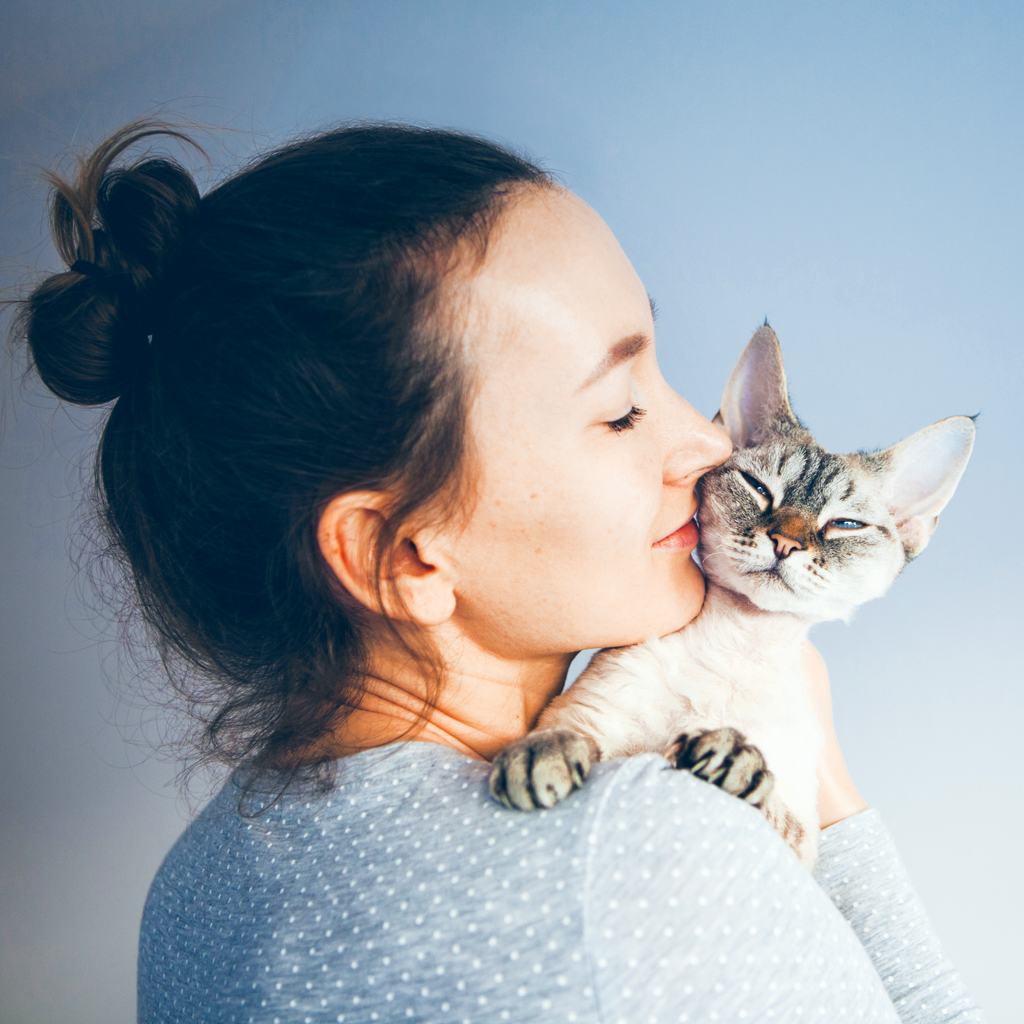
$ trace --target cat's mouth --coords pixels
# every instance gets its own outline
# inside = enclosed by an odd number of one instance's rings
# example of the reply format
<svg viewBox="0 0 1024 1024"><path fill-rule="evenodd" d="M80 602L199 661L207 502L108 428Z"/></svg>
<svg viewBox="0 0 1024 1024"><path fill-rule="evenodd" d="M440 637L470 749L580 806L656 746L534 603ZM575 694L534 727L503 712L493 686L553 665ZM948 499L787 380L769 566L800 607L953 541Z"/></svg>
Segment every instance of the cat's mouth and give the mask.
<svg viewBox="0 0 1024 1024"><path fill-rule="evenodd" d="M796 594L795 590L783 577L779 571L778 565L764 568L753 568L740 570L741 575L749 577L768 577L775 580L781 584L791 593Z"/></svg>

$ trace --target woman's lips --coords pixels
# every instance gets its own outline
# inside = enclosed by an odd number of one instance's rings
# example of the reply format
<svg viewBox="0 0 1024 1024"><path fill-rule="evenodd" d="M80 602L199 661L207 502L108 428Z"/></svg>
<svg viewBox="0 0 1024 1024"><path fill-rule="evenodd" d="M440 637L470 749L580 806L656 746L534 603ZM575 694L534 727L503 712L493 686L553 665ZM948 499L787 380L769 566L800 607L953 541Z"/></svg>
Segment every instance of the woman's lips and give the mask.
<svg viewBox="0 0 1024 1024"><path fill-rule="evenodd" d="M697 546L699 539L698 529L695 520L692 518L675 531L652 546L657 549L692 549Z"/></svg>

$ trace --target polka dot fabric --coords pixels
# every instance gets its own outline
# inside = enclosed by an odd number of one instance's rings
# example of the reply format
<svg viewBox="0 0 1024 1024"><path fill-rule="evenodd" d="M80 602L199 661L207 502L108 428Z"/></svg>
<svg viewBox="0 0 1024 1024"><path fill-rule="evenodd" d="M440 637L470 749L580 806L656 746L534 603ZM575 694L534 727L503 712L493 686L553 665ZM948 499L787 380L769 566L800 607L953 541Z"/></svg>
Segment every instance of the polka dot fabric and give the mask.
<svg viewBox="0 0 1024 1024"><path fill-rule="evenodd" d="M185 832L156 874L143 915L139 961L139 1022L147 1024L415 1021L466 1024L547 1022L860 1021L980 1020L934 939L876 814L867 812L824 833L821 885L808 875L757 812L650 754L598 766L588 786L554 810L527 815L501 808L487 795L488 766L440 746L408 742L342 761L335 791L320 799L293 792L254 819L236 814L238 791L230 782ZM926 1001L903 998L931 984Z"/></svg>
<svg viewBox="0 0 1024 1024"><path fill-rule="evenodd" d="M972 1022L983 1020L941 947L888 834L875 812L867 812L842 823L842 828L823 849L815 875L871 954L872 961L903 1020Z"/></svg>

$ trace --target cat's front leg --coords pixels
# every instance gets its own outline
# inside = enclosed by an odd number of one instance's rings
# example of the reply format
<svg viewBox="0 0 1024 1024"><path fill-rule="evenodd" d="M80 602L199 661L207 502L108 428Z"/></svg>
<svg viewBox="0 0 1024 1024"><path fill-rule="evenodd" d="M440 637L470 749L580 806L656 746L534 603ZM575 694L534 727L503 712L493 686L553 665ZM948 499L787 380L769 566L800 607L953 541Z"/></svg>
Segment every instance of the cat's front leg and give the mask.
<svg viewBox="0 0 1024 1024"><path fill-rule="evenodd" d="M491 795L506 807L527 811L554 806L585 782L592 768L600 759L600 750L593 738L568 728L547 728L537 730L514 742L498 754L493 761L489 784Z"/></svg>
<svg viewBox="0 0 1024 1024"><path fill-rule="evenodd" d="M680 714L680 700L669 692L657 658L644 644L631 648L601 651L568 691L555 698L542 712L535 730L510 745L494 759L489 785L493 797L508 807L526 811L554 806L583 784L597 761L663 748Z"/></svg>
<svg viewBox="0 0 1024 1024"><path fill-rule="evenodd" d="M747 743L743 734L732 727L682 733L665 752L665 756L675 768L689 771L698 777L759 808L766 807L774 787L774 777L767 767L763 756L757 747Z"/></svg>
<svg viewBox="0 0 1024 1024"><path fill-rule="evenodd" d="M775 779L759 749L746 741L745 735L732 727L684 733L666 750L665 756L675 768L686 770L759 809L808 870L812 869L817 859L818 845L816 823L803 822L780 800L775 788Z"/></svg>

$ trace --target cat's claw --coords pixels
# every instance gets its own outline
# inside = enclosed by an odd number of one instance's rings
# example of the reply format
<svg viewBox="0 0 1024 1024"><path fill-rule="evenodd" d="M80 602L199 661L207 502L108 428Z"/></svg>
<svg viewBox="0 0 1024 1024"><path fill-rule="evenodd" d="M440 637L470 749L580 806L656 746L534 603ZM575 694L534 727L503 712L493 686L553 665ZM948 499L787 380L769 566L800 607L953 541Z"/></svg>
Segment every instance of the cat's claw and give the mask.
<svg viewBox="0 0 1024 1024"><path fill-rule="evenodd" d="M746 743L745 735L731 727L691 734L681 734L664 755L675 768L688 770L700 778L721 788L726 792L760 808L770 795L774 786L774 778L758 748Z"/></svg>
<svg viewBox="0 0 1024 1024"><path fill-rule="evenodd" d="M490 779L490 792L495 799L511 809L528 810L552 807L582 785L600 756L596 743L591 738L567 729L543 729L529 734L506 748L494 759Z"/></svg>

